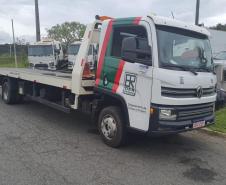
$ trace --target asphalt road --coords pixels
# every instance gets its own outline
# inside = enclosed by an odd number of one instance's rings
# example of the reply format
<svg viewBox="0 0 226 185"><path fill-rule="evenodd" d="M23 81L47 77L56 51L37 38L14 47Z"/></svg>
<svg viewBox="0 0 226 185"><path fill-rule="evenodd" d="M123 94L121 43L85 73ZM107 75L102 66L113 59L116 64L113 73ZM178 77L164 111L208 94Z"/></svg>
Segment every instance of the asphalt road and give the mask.
<svg viewBox="0 0 226 185"><path fill-rule="evenodd" d="M129 135L130 144L122 149L112 149L102 143L98 134L91 124L88 117L77 113L73 113L68 115L36 103L30 102L20 105L9 106L4 104L0 101L0 185L45 185L104 184L109 185L114 184L118 185L122 184L137 185L145 184L162 185L201 185L205 184L216 185L226 185L226 138L211 136L201 132L196 131L175 136L160 138L149 138L141 136Z"/></svg>

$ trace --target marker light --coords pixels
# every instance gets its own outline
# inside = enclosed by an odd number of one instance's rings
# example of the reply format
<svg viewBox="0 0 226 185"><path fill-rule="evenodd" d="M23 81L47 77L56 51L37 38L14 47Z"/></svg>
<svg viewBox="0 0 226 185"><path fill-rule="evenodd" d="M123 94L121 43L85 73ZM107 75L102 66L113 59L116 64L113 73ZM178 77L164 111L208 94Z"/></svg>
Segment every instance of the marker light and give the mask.
<svg viewBox="0 0 226 185"><path fill-rule="evenodd" d="M114 19L108 16L102 16L96 15L96 19L102 21L112 19Z"/></svg>

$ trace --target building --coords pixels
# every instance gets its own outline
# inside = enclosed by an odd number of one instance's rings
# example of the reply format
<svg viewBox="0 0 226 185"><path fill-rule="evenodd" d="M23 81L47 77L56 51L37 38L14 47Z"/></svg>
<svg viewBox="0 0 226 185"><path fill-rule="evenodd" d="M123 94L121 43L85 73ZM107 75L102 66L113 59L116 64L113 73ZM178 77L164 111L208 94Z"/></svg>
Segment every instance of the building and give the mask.
<svg viewBox="0 0 226 185"><path fill-rule="evenodd" d="M211 34L210 40L213 52L213 53L217 53L221 51L226 51L226 31L221 31L210 29L208 29Z"/></svg>

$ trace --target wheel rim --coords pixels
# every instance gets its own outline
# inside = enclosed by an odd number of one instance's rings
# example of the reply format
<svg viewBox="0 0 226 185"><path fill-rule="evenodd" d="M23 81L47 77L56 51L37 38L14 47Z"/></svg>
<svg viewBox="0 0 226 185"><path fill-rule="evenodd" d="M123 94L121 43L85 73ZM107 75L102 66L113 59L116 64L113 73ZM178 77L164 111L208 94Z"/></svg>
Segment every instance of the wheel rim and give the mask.
<svg viewBox="0 0 226 185"><path fill-rule="evenodd" d="M117 125L115 120L111 115L107 115L102 119L101 126L101 130L106 139L111 140L114 138L117 132Z"/></svg>
<svg viewBox="0 0 226 185"><path fill-rule="evenodd" d="M6 85L4 85L3 92L3 98L4 100L8 100L8 86Z"/></svg>

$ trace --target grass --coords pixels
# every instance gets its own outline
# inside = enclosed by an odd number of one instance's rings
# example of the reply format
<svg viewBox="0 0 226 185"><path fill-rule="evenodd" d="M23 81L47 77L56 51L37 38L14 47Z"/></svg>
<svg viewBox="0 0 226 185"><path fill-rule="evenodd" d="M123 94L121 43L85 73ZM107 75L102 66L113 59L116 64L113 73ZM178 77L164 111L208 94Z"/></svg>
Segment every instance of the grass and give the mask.
<svg viewBox="0 0 226 185"><path fill-rule="evenodd" d="M0 67L13 67L11 68L15 67L15 61L14 56L4 55L0 55ZM28 60L26 55L19 55L18 57L17 55L18 66L19 68L23 68L28 67Z"/></svg>
<svg viewBox="0 0 226 185"><path fill-rule="evenodd" d="M225 108L218 110L216 113L216 124L212 126L209 127L211 130L220 132L225 133L226 133L226 108Z"/></svg>

